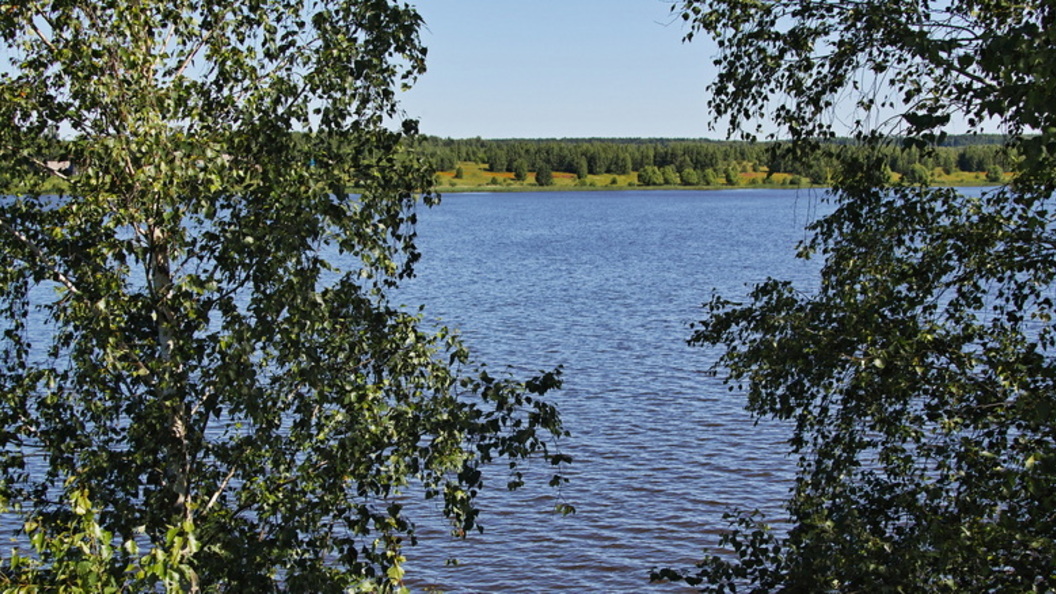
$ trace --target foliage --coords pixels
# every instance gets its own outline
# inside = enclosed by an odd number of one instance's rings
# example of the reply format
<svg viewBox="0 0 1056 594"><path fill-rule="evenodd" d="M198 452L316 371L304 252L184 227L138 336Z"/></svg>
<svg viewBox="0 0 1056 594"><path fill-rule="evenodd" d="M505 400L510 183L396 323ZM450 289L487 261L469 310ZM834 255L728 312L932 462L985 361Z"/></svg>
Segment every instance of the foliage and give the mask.
<svg viewBox="0 0 1056 594"><path fill-rule="evenodd" d="M558 466L568 458L548 450L546 439L562 433L556 411L539 397L560 383L555 371L523 384L493 377L473 364L459 341L448 330L424 331L419 317L390 305L386 294L413 273L416 197L432 205L430 166L416 154L416 122L391 130L397 86L408 84L424 69L419 16L407 5L381 0L276 0L222 3L177 0L25 2L0 7L0 33L10 62L0 75L0 156L12 187L34 188L55 172L43 166L51 131L60 130L76 170L62 195L21 194L0 202L0 499L25 524L38 561L8 556L3 577L24 588L90 589L89 578L111 589L320 592L400 588L403 544L416 541L414 521L402 508L408 494L435 500L459 535L479 528L475 501L490 461L506 459L511 488L521 484L519 460L539 454Z"/></svg>
<svg viewBox="0 0 1056 594"><path fill-rule="evenodd" d="M45 528L41 518L31 518L25 523L24 530L33 552L31 556L21 556L16 548L6 560L7 569L0 577L0 588L7 593L35 593L42 589L74 594L109 594L128 591L131 585L140 590L147 585L161 585L166 591L180 591L183 585L196 580L196 574L186 558L201 546L193 536L193 528L175 527L167 531L163 546L155 547L141 557L139 544L133 539L126 540L117 547L112 533L103 529L97 521L97 511L84 489L71 492L69 502L70 518ZM118 562L117 554L120 549L126 553L124 562Z"/></svg>
<svg viewBox="0 0 1056 594"><path fill-rule="evenodd" d="M781 153L785 159L811 160L835 134L833 123L846 119L846 96L857 110L855 143L831 158L833 214L812 224L799 256L822 258L818 288L808 292L774 278L753 287L745 304L715 296L690 342L723 348L719 365L733 388L744 388L751 413L791 423L790 451L799 470L787 506L790 524L778 533L749 515L737 516L723 542L733 553L708 555L695 571L658 570L657 579L683 579L708 591L1051 592L1056 586L1056 332L1053 322L1056 255L1051 206L1056 180L1056 118L1050 98L1056 90L1056 13L1050 3L963 0L946 3L876 0L852 3L719 0L687 0L676 5L693 29L714 36L721 47L711 109L751 138L753 121L772 120L790 140ZM977 195L892 180L885 167L893 151L917 151L922 158L935 158L945 125L956 117L975 127L994 121L1006 131L1015 182ZM872 127L878 109L900 114L888 127Z"/></svg>
<svg viewBox="0 0 1056 594"><path fill-rule="evenodd" d="M652 165L650 165L645 167L638 172L638 183L645 186L661 185L663 182L663 178L662 174L658 168Z"/></svg>
<svg viewBox="0 0 1056 594"><path fill-rule="evenodd" d="M700 184L701 178L697 171L691 168L686 168L679 174L683 185L690 186L695 186Z"/></svg>
<svg viewBox="0 0 1056 594"><path fill-rule="evenodd" d="M551 169L545 164L541 164L535 174L535 181L540 186L549 186L553 184L553 175Z"/></svg>
<svg viewBox="0 0 1056 594"><path fill-rule="evenodd" d="M523 159L519 159L514 162L513 167L514 179L518 181L523 181L527 179L528 169L528 163Z"/></svg>
<svg viewBox="0 0 1056 594"><path fill-rule="evenodd" d="M919 164L914 164L904 176L903 179L907 184L915 184L926 185L930 183L932 175L925 167Z"/></svg>
<svg viewBox="0 0 1056 594"><path fill-rule="evenodd" d="M724 171L724 179L726 184L732 186L736 186L740 184L741 180L740 171L735 167L729 164Z"/></svg>
<svg viewBox="0 0 1056 594"><path fill-rule="evenodd" d="M682 182L680 176L674 165L665 165L660 171L663 185L678 185Z"/></svg>
<svg viewBox="0 0 1056 594"><path fill-rule="evenodd" d="M589 165L585 155L581 155L576 159L575 168L575 173L577 178L581 180L586 179L590 172L589 169Z"/></svg>

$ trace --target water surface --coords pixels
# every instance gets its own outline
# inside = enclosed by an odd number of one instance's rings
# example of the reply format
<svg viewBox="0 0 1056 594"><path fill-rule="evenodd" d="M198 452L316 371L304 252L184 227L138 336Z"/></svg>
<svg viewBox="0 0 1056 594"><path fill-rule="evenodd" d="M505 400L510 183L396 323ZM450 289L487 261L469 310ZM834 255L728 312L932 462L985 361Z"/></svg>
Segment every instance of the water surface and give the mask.
<svg viewBox="0 0 1056 594"><path fill-rule="evenodd" d="M743 397L706 373L717 353L686 346L690 323L702 317L700 306L715 290L731 298L745 295L747 286L774 275L810 287L818 264L793 259L794 246L805 237L804 225L815 217L821 195L811 191L738 190L701 192L626 191L446 195L441 205L420 215L419 233L424 257L413 280L399 297L408 303L427 303L426 314L460 329L475 354L495 368L509 365L520 375L563 365L566 387L553 395L573 436L559 445L576 460L568 471L571 482L558 493L537 484L509 494L497 479L483 500L485 533L461 542L444 538L443 525L422 527L423 544L406 550L410 583L417 591L474 592L591 592L684 591L685 587L648 584L650 567L690 565L725 526L721 515L732 508L761 509L778 518L794 464L785 455L785 426L755 422L743 411ZM559 497L576 507L576 515L562 518L551 512ZM539 466L537 480L545 483L547 469ZM448 558L458 558L457 566L444 565Z"/></svg>

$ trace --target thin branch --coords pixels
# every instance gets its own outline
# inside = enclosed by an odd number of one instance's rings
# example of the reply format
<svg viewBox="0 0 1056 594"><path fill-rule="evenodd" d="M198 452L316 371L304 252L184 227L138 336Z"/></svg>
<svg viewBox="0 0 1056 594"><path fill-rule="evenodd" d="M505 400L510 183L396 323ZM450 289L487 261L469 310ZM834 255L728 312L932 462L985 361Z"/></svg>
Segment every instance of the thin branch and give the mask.
<svg viewBox="0 0 1056 594"><path fill-rule="evenodd" d="M46 163L35 158L30 158L30 161L35 165L53 175L63 180L67 181L71 178L65 174L58 170L48 166Z"/></svg>
<svg viewBox="0 0 1056 594"><path fill-rule="evenodd" d="M31 20L28 25L33 32L49 49L53 54L58 54L58 49L43 33Z"/></svg>
<svg viewBox="0 0 1056 594"><path fill-rule="evenodd" d="M162 45L160 49L159 54L166 52L168 48L176 29L176 23L170 23L163 40Z"/></svg>
<svg viewBox="0 0 1056 594"><path fill-rule="evenodd" d="M69 292L76 295L82 294L72 279L56 267L48 262L48 258L41 248L22 232L12 227L4 220L0 218L0 229L13 236L26 246L33 254L37 259L46 264L55 280L65 286Z"/></svg>
<svg viewBox="0 0 1056 594"><path fill-rule="evenodd" d="M232 466L232 467L216 491L212 495L204 508L201 512L203 514L207 512L215 505L222 493L227 487L236 472L237 466Z"/></svg>
<svg viewBox="0 0 1056 594"><path fill-rule="evenodd" d="M192 49L173 75L174 79L181 77L183 73L212 36L215 32L215 29L211 29L201 38L196 46Z"/></svg>

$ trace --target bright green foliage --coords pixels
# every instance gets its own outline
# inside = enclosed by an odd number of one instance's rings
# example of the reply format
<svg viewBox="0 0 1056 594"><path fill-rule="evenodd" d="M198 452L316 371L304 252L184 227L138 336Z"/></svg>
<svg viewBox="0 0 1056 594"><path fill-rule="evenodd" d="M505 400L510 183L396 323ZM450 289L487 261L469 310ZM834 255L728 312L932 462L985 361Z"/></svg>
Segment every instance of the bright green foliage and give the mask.
<svg viewBox="0 0 1056 594"><path fill-rule="evenodd" d="M113 534L103 529L96 519L97 512L84 490L75 490L70 494L69 509L72 513L68 517L44 527L37 518L25 522L24 530L34 552L33 556L22 556L15 548L6 560L9 569L0 579L0 588L6 593L34 593L43 590L77 594L108 594L138 590L149 584L160 584L167 591L182 591L185 585L196 581L197 577L189 560L200 548L192 526L173 527L168 530L162 545L154 547L141 556L137 540L116 541Z"/></svg>
<svg viewBox="0 0 1056 594"><path fill-rule="evenodd" d="M923 166L919 164L913 164L907 173L903 176L903 181L908 184L915 184L926 185L930 183L931 179L931 173Z"/></svg>
<svg viewBox="0 0 1056 594"><path fill-rule="evenodd" d="M646 186L661 185L663 182L663 176L659 168L652 165L648 165L640 170L637 175L639 184Z"/></svg>
<svg viewBox="0 0 1056 594"><path fill-rule="evenodd" d="M746 390L751 413L789 421L797 476L787 504L788 530L771 531L754 516L738 515L724 542L734 554L707 557L693 573L660 570L654 577L684 579L709 591L796 592L1038 592L1056 589L1056 328L1053 324L1056 252L1051 193L1056 185L1056 13L1051 3L871 1L853 3L716 0L708 3L689 0L678 5L694 29L717 37L721 52L712 108L739 129L757 118L771 118L791 140L785 157L813 157L817 139L831 137L837 100L850 97L861 111L856 147L833 160L833 214L814 223L799 255L823 259L818 288L807 294L779 279L754 286L746 304L714 297L691 342L723 347L720 365L732 387ZM1007 130L1010 153L1019 155L1013 184L971 198L954 190L891 182L882 154L894 143L928 153L951 116L978 125L990 117ZM877 90L890 89L895 100L885 107L902 113L897 128L868 128L869 116L885 100Z"/></svg>
<svg viewBox="0 0 1056 594"><path fill-rule="evenodd" d="M271 0L244 2L74 0L60 3L24 2L0 6L0 34L9 63L0 75L0 159L11 187L31 188L56 175L42 167L51 130L61 131L77 169L62 196L23 195L0 202L0 494L6 507L24 521L43 565L8 556L3 574L13 585L91 589L84 580L126 589L340 592L349 589L399 590L403 544L414 542L414 524L400 503L413 493L435 501L460 535L478 527L475 501L489 460L505 458L499 481L521 484L518 460L540 453L557 466L568 458L547 451L546 438L562 434L555 410L538 397L559 383L553 372L522 385L475 370L458 340L445 330L427 334L417 317L390 305L386 293L414 270L415 206L420 192L432 204L430 167L415 154L416 123L389 130L397 85L410 83L424 68L419 16L411 7L385 0Z"/></svg>
<svg viewBox="0 0 1056 594"><path fill-rule="evenodd" d="M682 182L680 176L674 165L666 165L660 169L660 172L663 185L678 185Z"/></svg>
<svg viewBox="0 0 1056 594"><path fill-rule="evenodd" d="M724 173L724 180L727 185L734 186L740 185L741 180L740 171L736 168L732 166L726 166Z"/></svg>

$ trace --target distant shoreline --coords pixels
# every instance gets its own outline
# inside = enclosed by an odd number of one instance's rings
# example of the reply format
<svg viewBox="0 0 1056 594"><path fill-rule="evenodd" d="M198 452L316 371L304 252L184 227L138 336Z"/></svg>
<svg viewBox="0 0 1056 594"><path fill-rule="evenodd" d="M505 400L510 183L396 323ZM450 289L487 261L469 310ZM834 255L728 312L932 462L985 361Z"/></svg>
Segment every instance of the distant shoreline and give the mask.
<svg viewBox="0 0 1056 594"><path fill-rule="evenodd" d="M731 186L727 185L692 186L672 185L665 186L627 185L588 186L566 185L540 186L526 183L525 185L445 186L438 184L431 190L439 195L451 194L479 193L498 194L511 193L572 192L589 192L666 191L670 192L701 191L784 190L818 190L829 189L829 185L805 185L797 186L777 184L758 184ZM933 183L930 187L996 187L1001 185L981 180L977 182Z"/></svg>
<svg viewBox="0 0 1056 594"><path fill-rule="evenodd" d="M639 171L620 174L589 174L581 177L567 171L555 171L550 174L551 184L539 185L536 181L536 171L527 170L517 174L508 171L492 172L487 163L472 161L459 161L454 169L437 171L433 190L438 193L488 192L493 193L571 191L625 191L632 190L703 191L745 189L789 189L828 188L828 184L812 183L809 177L781 172L769 172L765 168L743 167L733 172L725 172L721 183L684 185L641 183ZM937 168L932 171L931 185L938 187L981 187L997 185L986 179L986 172L944 172Z"/></svg>

